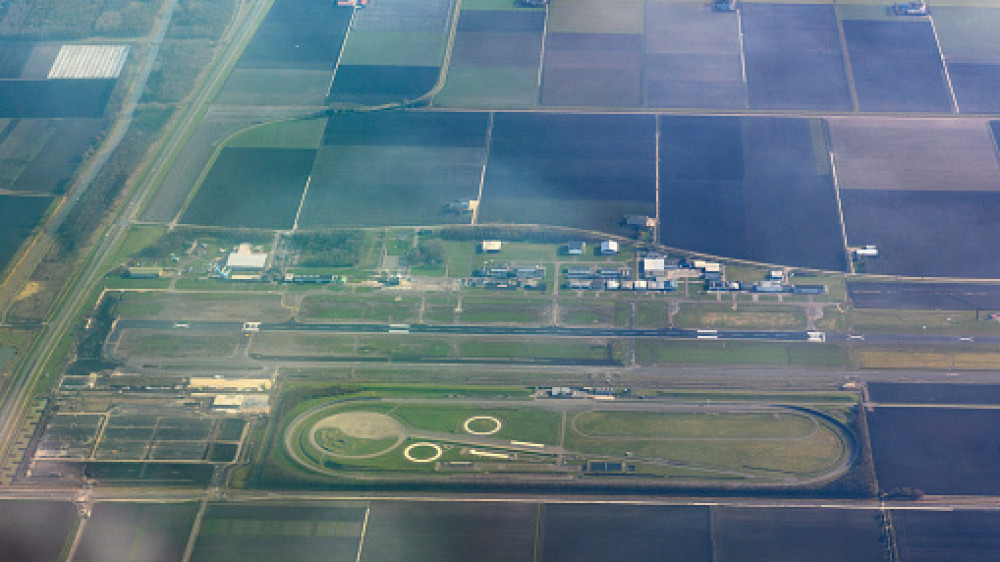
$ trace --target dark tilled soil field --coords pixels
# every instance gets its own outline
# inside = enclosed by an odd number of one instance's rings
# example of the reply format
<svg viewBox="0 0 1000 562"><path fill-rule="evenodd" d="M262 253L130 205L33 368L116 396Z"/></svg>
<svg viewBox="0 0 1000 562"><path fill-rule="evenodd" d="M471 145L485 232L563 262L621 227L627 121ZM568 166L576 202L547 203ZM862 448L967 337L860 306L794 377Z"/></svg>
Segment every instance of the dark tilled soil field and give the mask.
<svg viewBox="0 0 1000 562"><path fill-rule="evenodd" d="M542 33L545 25L545 12L541 11L520 12L484 10L476 10L472 11L462 11L458 24L458 32L523 32Z"/></svg>
<svg viewBox="0 0 1000 562"><path fill-rule="evenodd" d="M5 501L0 503L0 562L48 562L59 559L71 527L77 520L76 508L72 503L66 502Z"/></svg>
<svg viewBox="0 0 1000 562"><path fill-rule="evenodd" d="M542 31L535 32L507 31L459 31L456 37L451 60L452 66L508 66L537 68L539 64L542 44Z"/></svg>
<svg viewBox="0 0 1000 562"><path fill-rule="evenodd" d="M627 213L655 215L655 122L653 117L634 115L578 115L497 113L495 118L480 215L480 222L537 223L624 232L620 224Z"/></svg>
<svg viewBox="0 0 1000 562"><path fill-rule="evenodd" d="M691 53L687 54L647 54L644 61L643 88L643 98L645 107L732 108L746 108L747 97L742 76L741 59L739 53Z"/></svg>
<svg viewBox="0 0 1000 562"><path fill-rule="evenodd" d="M992 511L924 511L898 510L892 512L893 521L900 559L909 562L951 562L996 560L1000 555L1000 513Z"/></svg>
<svg viewBox="0 0 1000 562"><path fill-rule="evenodd" d="M710 536L709 509L704 507L671 507L599 505L548 504L543 506L543 516L541 524L541 559L545 562L623 560L634 562L657 561L712 561L712 542Z"/></svg>
<svg viewBox="0 0 1000 562"><path fill-rule="evenodd" d="M192 525L198 508L197 504L144 504L98 503L92 511L74 559L78 561L131 560L140 560L152 562L167 562L181 559L190 535Z"/></svg>
<svg viewBox="0 0 1000 562"><path fill-rule="evenodd" d="M880 536L881 529L878 511L872 510L738 508L712 507L713 544L715 548L713 560L721 562L786 561L840 562L845 560L880 562L886 558Z"/></svg>
<svg viewBox="0 0 1000 562"><path fill-rule="evenodd" d="M372 146L472 147L484 147L489 117L487 113L475 112L441 112L395 111L385 112L342 114L330 118L325 129L323 143L327 145Z"/></svg>
<svg viewBox="0 0 1000 562"><path fill-rule="evenodd" d="M950 77L955 92L959 108L961 113L1000 113L1000 98L996 94L1000 89L1000 64L950 63L949 68Z"/></svg>
<svg viewBox="0 0 1000 562"><path fill-rule="evenodd" d="M882 491L904 486L919 489L929 494L994 495L1000 493L1000 435L996 431L1000 418L1000 410L916 408L877 408L868 416L868 420L877 477Z"/></svg>
<svg viewBox="0 0 1000 562"><path fill-rule="evenodd" d="M221 153L182 218L184 223L218 226L272 228L291 228L316 154L316 150L291 149L225 148Z"/></svg>
<svg viewBox="0 0 1000 562"><path fill-rule="evenodd" d="M294 560L354 560L357 554L362 525L365 515L365 507L318 507L300 504L292 506L273 505L261 506L211 505L204 517L191 560L218 562L256 560L265 561Z"/></svg>
<svg viewBox="0 0 1000 562"><path fill-rule="evenodd" d="M832 5L747 4L741 8L750 106L756 109L816 109L851 110L851 101L837 27L836 14Z"/></svg>
<svg viewBox="0 0 1000 562"><path fill-rule="evenodd" d="M944 71L933 30L928 21L877 21L843 20L843 27L861 111L910 111L951 112L951 102L944 78Z"/></svg>
<svg viewBox="0 0 1000 562"><path fill-rule="evenodd" d="M873 401L880 402L910 404L1000 404L1000 385L931 383L912 384L898 383L869 383L868 387L870 396Z"/></svg>
<svg viewBox="0 0 1000 562"><path fill-rule="evenodd" d="M34 227L42 214L48 207L51 202L51 197L22 197L6 195L0 195L0 270L2 270Z"/></svg>
<svg viewBox="0 0 1000 562"><path fill-rule="evenodd" d="M823 145L821 123L800 119L748 118L738 121L731 118L683 118L663 117L661 121L661 160L660 227L661 241L667 245L715 254L775 263L839 270L846 267L832 178L815 155Z"/></svg>
<svg viewBox="0 0 1000 562"><path fill-rule="evenodd" d="M1000 310L1000 286L996 285L957 283L917 283L847 282L848 293L856 308L883 309L932 310Z"/></svg>
<svg viewBox="0 0 1000 562"><path fill-rule="evenodd" d="M361 562L399 561L418 562L464 562L472 560L487 562L493 561L500 562L531 560L533 556L538 508L533 504L519 504L461 503L375 502L371 508Z"/></svg>
<svg viewBox="0 0 1000 562"><path fill-rule="evenodd" d="M542 84L542 103L548 105L614 107L635 107L640 105L642 62L642 36L630 34L550 33L546 35L544 70Z"/></svg>
<svg viewBox="0 0 1000 562"><path fill-rule="evenodd" d="M288 68L333 69L353 11L347 8L338 8L326 0L277 0L271 9L238 63L239 68Z"/></svg>
<svg viewBox="0 0 1000 562"><path fill-rule="evenodd" d="M927 276L949 276L983 278L1000 278L1000 263L991 258L1000 254L1000 224L995 220L1000 214L1000 192L956 192L860 190L842 190L841 195L848 242L853 246L876 244L880 251L879 257L865 262L864 267L867 272Z"/></svg>
<svg viewBox="0 0 1000 562"><path fill-rule="evenodd" d="M105 120L95 119L66 119L59 122L58 129L32 161L26 166L13 185L13 190L58 193L63 192L81 160L85 148L93 144L96 136L106 124Z"/></svg>
<svg viewBox="0 0 1000 562"><path fill-rule="evenodd" d="M0 80L0 118L96 118L102 116L116 81L111 79L66 79L64 80Z"/></svg>
<svg viewBox="0 0 1000 562"><path fill-rule="evenodd" d="M24 67L33 49L34 43L18 41L0 41L0 79L19 78Z"/></svg>
<svg viewBox="0 0 1000 562"><path fill-rule="evenodd" d="M342 65L338 67L331 93L331 99L338 101L357 101L371 103L387 102L417 98L430 90L438 80L439 67L408 66Z"/></svg>

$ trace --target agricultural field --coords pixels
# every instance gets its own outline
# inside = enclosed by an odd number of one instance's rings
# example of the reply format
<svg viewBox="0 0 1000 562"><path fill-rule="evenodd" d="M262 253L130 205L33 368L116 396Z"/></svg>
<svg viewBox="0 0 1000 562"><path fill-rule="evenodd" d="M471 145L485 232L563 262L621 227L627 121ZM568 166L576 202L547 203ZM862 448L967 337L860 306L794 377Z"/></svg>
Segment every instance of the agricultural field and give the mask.
<svg viewBox="0 0 1000 562"><path fill-rule="evenodd" d="M463 8L459 20L445 85L442 91L435 96L434 104L446 106L532 107L538 104L538 78L541 59L542 40L545 23L545 12L536 10L516 11L504 10L468 10Z"/></svg>
<svg viewBox="0 0 1000 562"><path fill-rule="evenodd" d="M747 108L746 84L743 77L739 14L715 13L707 4L691 2L646 2L644 18L645 43L644 47L643 102L646 107L723 108Z"/></svg>
<svg viewBox="0 0 1000 562"><path fill-rule="evenodd" d="M452 201L477 199L485 158L489 115L485 113L375 112L338 115L330 118L312 172L312 178L303 206L300 225L311 227L326 225L351 226L414 225L470 222L472 215L446 211L447 204Z"/></svg>
<svg viewBox="0 0 1000 562"><path fill-rule="evenodd" d="M619 233L632 233L621 224L627 214L655 215L655 122L652 117L640 115L593 115L497 113L494 117L490 149L478 222L487 223L495 222L557 225Z"/></svg>
<svg viewBox="0 0 1000 562"><path fill-rule="evenodd" d="M50 205L52 200L50 197L23 197L0 194L0 270L6 267L8 262L14 255L22 243L35 226L38 220Z"/></svg>
<svg viewBox="0 0 1000 562"><path fill-rule="evenodd" d="M776 305L761 305L746 303L739 304L736 310L729 304L702 303L694 304L683 303L674 317L674 326L681 328L750 329L781 330L800 330L806 327L806 319L803 309Z"/></svg>
<svg viewBox="0 0 1000 562"><path fill-rule="evenodd" d="M0 127L0 188L15 191L58 194L65 191L83 157L94 144L98 133L106 126L103 119L72 119L56 120L22 119L12 120L7 124L8 129Z"/></svg>
<svg viewBox="0 0 1000 562"><path fill-rule="evenodd" d="M841 22L851 62L860 111L952 112L952 102L945 78L945 72L932 25L929 21L894 20L890 21L848 20Z"/></svg>
<svg viewBox="0 0 1000 562"><path fill-rule="evenodd" d="M917 384L893 383L873 383L868 384L869 395L871 400L876 402L910 404L980 404L985 405L1000 404L1000 385L974 384L925 383Z"/></svg>
<svg viewBox="0 0 1000 562"><path fill-rule="evenodd" d="M885 560L885 551L881 535L882 529L879 511L873 510L824 509L820 508L800 509L712 507L713 559L722 562L735 561L746 562L782 560L807 560L836 562L845 560L879 562Z"/></svg>
<svg viewBox="0 0 1000 562"><path fill-rule="evenodd" d="M987 121L979 119L905 119L847 117L828 119L839 188L845 190L941 191L1000 192L1000 170L993 138Z"/></svg>
<svg viewBox="0 0 1000 562"><path fill-rule="evenodd" d="M210 504L200 525L191 559L195 561L225 562L251 560L313 560L320 559L343 560L353 559L359 551L359 544L366 513L364 504L349 502L338 503L258 504L238 505Z"/></svg>
<svg viewBox="0 0 1000 562"><path fill-rule="evenodd" d="M153 320L186 321L198 320L240 322L249 319L278 322L290 319L290 311L281 305L281 295L200 293L149 293L128 293L123 296L117 307L117 311L126 327L128 320Z"/></svg>
<svg viewBox="0 0 1000 562"><path fill-rule="evenodd" d="M542 104L552 106L631 107L641 106L641 81L643 57L643 38L642 34L616 33L560 33L550 28L545 38L541 99ZM638 5L641 20L641 4L629 1L628 6ZM608 5L605 9L618 10L619 5Z"/></svg>
<svg viewBox="0 0 1000 562"><path fill-rule="evenodd" d="M1000 8L984 6L940 6L935 8L933 16L937 35L940 42L942 54L946 57L951 84L954 88L959 110L964 113L1000 113L1000 102L994 94L1000 86L1000 48L992 38L995 30L1000 28Z"/></svg>
<svg viewBox="0 0 1000 562"><path fill-rule="evenodd" d="M69 502L27 501L14 501L6 500L0 503L0 555L5 560L21 562L48 562L59 559L60 555L68 545L69 536L79 522L75 505Z"/></svg>
<svg viewBox="0 0 1000 562"><path fill-rule="evenodd" d="M530 560L535 552L537 506L531 503L396 502L388 501L377 501L372 503L360 562L379 562L387 560L405 560L415 562L464 562L470 560L505 562L516 560Z"/></svg>
<svg viewBox="0 0 1000 562"><path fill-rule="evenodd" d="M98 562L107 560L161 562L168 562L182 558L194 521L198 505L193 503L163 504L98 503L93 508L73 560L77 562Z"/></svg>
<svg viewBox="0 0 1000 562"><path fill-rule="evenodd" d="M668 363L685 364L754 365L816 367L827 367L840 368L846 365L847 358L843 349L838 346L812 343L768 343L747 341L661 341L642 339L636 341L636 361L643 365L651 365Z"/></svg>
<svg viewBox="0 0 1000 562"><path fill-rule="evenodd" d="M660 117L660 241L668 245L712 254L768 262L843 271L846 266L832 177L828 163L822 121L804 119L752 117L665 117Z"/></svg>
<svg viewBox="0 0 1000 562"><path fill-rule="evenodd" d="M420 299L414 296L368 295L361 297L349 295L309 295L303 299L296 315L296 319L302 321L356 321L390 323L403 323L416 322L419 313Z"/></svg>
<svg viewBox="0 0 1000 562"><path fill-rule="evenodd" d="M99 118L104 116L106 106L116 85L116 79L70 79L36 80L23 79L19 80L0 80L0 118Z"/></svg>
<svg viewBox="0 0 1000 562"><path fill-rule="evenodd" d="M239 227L290 229L295 221L317 151L308 149L255 148L224 148L212 165L183 216L182 221L188 224Z"/></svg>
<svg viewBox="0 0 1000 562"><path fill-rule="evenodd" d="M666 484L690 482L793 485L828 479L847 470L854 458L854 441L848 429L831 418L807 410L765 406L746 406L733 411L729 406L638 404L573 404L554 401L530 403L382 398L378 400L313 400L290 411L277 437L295 470L337 478L351 477L358 470L380 469L388 479L408 473L439 479L448 474L461 480L463 473L529 472L540 476L573 475L573 481L599 483L609 473L659 476Z"/></svg>
<svg viewBox="0 0 1000 562"><path fill-rule="evenodd" d="M852 106L838 30L835 9L832 4L770 4L748 3L740 9L746 64L746 77L749 94L750 107L754 109L820 109L848 111Z"/></svg>
<svg viewBox="0 0 1000 562"><path fill-rule="evenodd" d="M879 249L879 258L863 263L865 272L902 275L1000 278L1000 265L987 257L1000 253L1000 226L994 219L1000 212L1000 192L863 190L841 190L847 238L850 245L855 246L876 243Z"/></svg>
<svg viewBox="0 0 1000 562"><path fill-rule="evenodd" d="M331 100L376 104L417 98L429 92L438 80L452 18L453 0L433 0L415 3L404 0L385 0L358 11L353 20L329 95Z"/></svg>
<svg viewBox="0 0 1000 562"><path fill-rule="evenodd" d="M620 560L643 561L662 560L665 553L669 553L670 560L685 561L713 560L709 508L700 506L663 506L572 504L551 503L542 505L539 539L541 546L542 559L546 562L569 562L581 560Z"/></svg>
<svg viewBox="0 0 1000 562"><path fill-rule="evenodd" d="M216 98L215 103L222 105L258 106L323 105L332 79L335 65L346 35L353 10L336 6L325 0L277 0Z"/></svg>
<svg viewBox="0 0 1000 562"><path fill-rule="evenodd" d="M935 562L943 560L985 560L995 557L1000 550L1000 515L991 511L926 511L892 510L892 518L900 559L915 562Z"/></svg>
<svg viewBox="0 0 1000 562"><path fill-rule="evenodd" d="M930 494L979 494L996 495L1000 489L1000 471L995 460L999 444L995 428L1000 421L1000 411L988 409L952 409L909 407L877 407L868 417L875 467L881 489L886 490L902 487L918 489Z"/></svg>

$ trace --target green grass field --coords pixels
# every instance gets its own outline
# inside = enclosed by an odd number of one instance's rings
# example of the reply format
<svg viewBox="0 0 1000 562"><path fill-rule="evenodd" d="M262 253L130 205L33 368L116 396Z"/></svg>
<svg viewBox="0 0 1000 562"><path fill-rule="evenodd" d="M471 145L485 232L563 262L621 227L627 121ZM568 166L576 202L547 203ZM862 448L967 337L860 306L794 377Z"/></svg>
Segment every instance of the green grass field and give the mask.
<svg viewBox="0 0 1000 562"><path fill-rule="evenodd" d="M833 344L724 341L660 341L644 339L636 341L636 359L638 363L646 365L672 363L693 364L762 365L776 366L827 367L841 368L847 364L847 354L841 347Z"/></svg>
<svg viewBox="0 0 1000 562"><path fill-rule="evenodd" d="M227 144L228 147L258 148L300 148L309 149L318 148L322 142L323 131L326 125L326 118L284 121L253 127L246 130L231 138Z"/></svg>
<svg viewBox="0 0 1000 562"><path fill-rule="evenodd" d="M315 473L348 476L358 470L379 470L389 477L396 472L421 472L438 479L449 471L437 463L487 463L480 469L473 464L464 471L530 471L538 475L554 470L559 462L581 467L589 460L617 460L633 465L638 475L716 481L740 480L748 482L793 484L801 480L823 476L843 465L852 454L846 428L807 410L791 410L780 407L716 405L680 402L660 403L645 401L640 409L629 403L574 405L556 400L540 402L474 402L389 398L381 400L342 401L314 399L290 411L280 433L292 461ZM846 406L830 405L825 409L844 414ZM568 456L561 462L559 452Z"/></svg>
<svg viewBox="0 0 1000 562"><path fill-rule="evenodd" d="M297 317L303 321L316 320L326 320L335 321L354 320L396 323L415 322L419 311L419 297L399 296L337 294L335 295L311 295L304 297Z"/></svg>
<svg viewBox="0 0 1000 562"><path fill-rule="evenodd" d="M412 66L439 66L443 60L446 43L446 36L436 32L352 30L341 56L340 64L345 65Z"/></svg>

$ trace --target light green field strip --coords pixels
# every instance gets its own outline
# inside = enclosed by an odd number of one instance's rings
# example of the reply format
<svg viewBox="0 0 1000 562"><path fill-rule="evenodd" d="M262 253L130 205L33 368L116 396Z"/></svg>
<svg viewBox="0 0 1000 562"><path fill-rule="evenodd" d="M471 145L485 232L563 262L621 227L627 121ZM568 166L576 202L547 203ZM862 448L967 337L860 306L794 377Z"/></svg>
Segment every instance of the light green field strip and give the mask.
<svg viewBox="0 0 1000 562"><path fill-rule="evenodd" d="M522 11L544 11L543 7L520 7L518 0L464 0L462 4L462 10L476 11L477 10L488 10L492 11L497 10Z"/></svg>
<svg viewBox="0 0 1000 562"><path fill-rule="evenodd" d="M340 60L340 65L423 66L439 66L443 60L446 43L446 36L437 32L382 31L355 30L351 32Z"/></svg>
<svg viewBox="0 0 1000 562"><path fill-rule="evenodd" d="M215 103L220 105L277 106L303 105L307 106L324 105L326 93L331 79L331 70L273 69L238 69L233 72L216 98Z"/></svg>
<svg viewBox="0 0 1000 562"><path fill-rule="evenodd" d="M549 33L609 33L640 34L644 32L644 0L620 0L612 2L605 0L551 0L547 25Z"/></svg>
<svg viewBox="0 0 1000 562"><path fill-rule="evenodd" d="M314 149L319 147L322 142L323 134L326 124L326 118L316 119L287 121L259 126L248 129L230 140L226 147L235 148L258 148Z"/></svg>
<svg viewBox="0 0 1000 562"><path fill-rule="evenodd" d="M513 108L530 108L538 106L538 68L510 67L485 67L464 66L450 68L443 90L433 98L435 105L452 107Z"/></svg>

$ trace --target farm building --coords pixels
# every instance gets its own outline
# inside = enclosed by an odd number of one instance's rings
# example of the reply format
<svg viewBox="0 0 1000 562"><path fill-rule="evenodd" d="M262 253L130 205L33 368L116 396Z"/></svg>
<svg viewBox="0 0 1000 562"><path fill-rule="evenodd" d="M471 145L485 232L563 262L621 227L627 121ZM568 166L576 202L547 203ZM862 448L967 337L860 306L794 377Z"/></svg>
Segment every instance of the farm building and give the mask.
<svg viewBox="0 0 1000 562"><path fill-rule="evenodd" d="M660 277L665 276L665 259L662 257L646 257L641 260L640 264L642 276L647 278L654 277Z"/></svg>
<svg viewBox="0 0 1000 562"><path fill-rule="evenodd" d="M502 241L498 240L485 240L481 242L480 247L481 252L486 253L500 253L502 246Z"/></svg>
<svg viewBox="0 0 1000 562"><path fill-rule="evenodd" d="M867 245L862 248L858 248L854 250L854 255L857 260L863 257L878 257L879 253L877 246L873 245Z"/></svg>
<svg viewBox="0 0 1000 562"><path fill-rule="evenodd" d="M792 292L796 294L817 295L826 294L828 288L824 285L796 285L792 287Z"/></svg>
<svg viewBox="0 0 1000 562"><path fill-rule="evenodd" d="M158 267L128 267L126 271L126 277L134 279L156 279L162 276L162 269Z"/></svg>
<svg viewBox="0 0 1000 562"><path fill-rule="evenodd" d="M601 255L614 255L618 254L620 250L618 242L611 240L606 240L601 243Z"/></svg>
<svg viewBox="0 0 1000 562"><path fill-rule="evenodd" d="M779 282L765 280L758 283L753 286L752 291L759 293L780 293L787 292L787 288L783 283Z"/></svg>
<svg viewBox="0 0 1000 562"><path fill-rule="evenodd" d="M250 243L244 243L239 245L237 251L229 254L227 261L226 266L230 271L253 272L258 272L264 269L267 263L268 253L264 252L255 252Z"/></svg>
<svg viewBox="0 0 1000 562"><path fill-rule="evenodd" d="M580 241L571 241L567 243L567 251L568 255L583 255L586 246L584 242Z"/></svg>
<svg viewBox="0 0 1000 562"><path fill-rule="evenodd" d="M656 224L656 219L645 215L627 215L625 221L626 226L642 229L650 228L654 228Z"/></svg>

